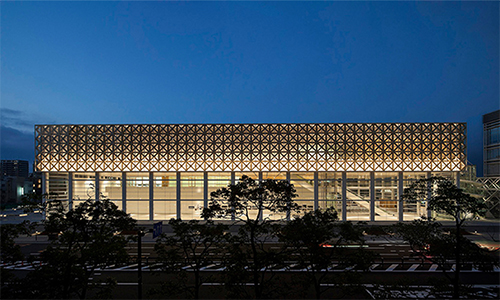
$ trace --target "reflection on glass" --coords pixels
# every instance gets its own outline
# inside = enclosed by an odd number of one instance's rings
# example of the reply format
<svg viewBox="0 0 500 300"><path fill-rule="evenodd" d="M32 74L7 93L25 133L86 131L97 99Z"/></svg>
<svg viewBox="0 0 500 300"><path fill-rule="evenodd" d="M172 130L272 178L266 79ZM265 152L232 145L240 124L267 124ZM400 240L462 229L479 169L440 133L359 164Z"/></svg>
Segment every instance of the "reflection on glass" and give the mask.
<svg viewBox="0 0 500 300"><path fill-rule="evenodd" d="M126 207L127 211L126 212L130 214L132 218L136 219L137 220L149 220L149 201L127 201Z"/></svg>
<svg viewBox="0 0 500 300"><path fill-rule="evenodd" d="M342 201L319 201L318 206L318 208L323 210L328 208L332 208L337 212L337 216L340 221L342 217Z"/></svg>
<svg viewBox="0 0 500 300"><path fill-rule="evenodd" d="M298 196L294 199L297 200L310 200L314 199L314 181L310 180L307 181L303 180L297 181L299 180L291 180L290 182L294 187L296 189L296 193Z"/></svg>
<svg viewBox="0 0 500 300"><path fill-rule="evenodd" d="M173 218L177 218L176 213L176 201L154 201L153 207L154 213L154 220L169 220Z"/></svg>
<svg viewBox="0 0 500 300"><path fill-rule="evenodd" d="M286 180L286 172L262 172L262 179L265 180L269 179L272 180Z"/></svg>
<svg viewBox="0 0 500 300"><path fill-rule="evenodd" d="M91 179L87 179L89 180L74 180L73 183L73 199L84 200L91 199L95 199L95 181Z"/></svg>
<svg viewBox="0 0 500 300"><path fill-rule="evenodd" d="M427 216L427 202L425 201L420 200L416 201L403 201L403 221L412 221L412 220L420 218L424 216Z"/></svg>
<svg viewBox="0 0 500 300"><path fill-rule="evenodd" d="M341 200L342 194L342 186L340 178L339 180L319 180L318 183L318 199L321 200Z"/></svg>
<svg viewBox="0 0 500 300"><path fill-rule="evenodd" d="M182 201L180 202L181 208L181 219L185 220L196 219L201 219L201 214L203 210L203 201Z"/></svg>
<svg viewBox="0 0 500 300"><path fill-rule="evenodd" d="M310 180L310 181L314 180L314 172L291 172L290 175L290 179L293 180Z"/></svg>
<svg viewBox="0 0 500 300"><path fill-rule="evenodd" d="M120 180L109 180L105 181L101 180L100 182L99 180L99 191L102 195L108 199L122 199L122 181Z"/></svg>

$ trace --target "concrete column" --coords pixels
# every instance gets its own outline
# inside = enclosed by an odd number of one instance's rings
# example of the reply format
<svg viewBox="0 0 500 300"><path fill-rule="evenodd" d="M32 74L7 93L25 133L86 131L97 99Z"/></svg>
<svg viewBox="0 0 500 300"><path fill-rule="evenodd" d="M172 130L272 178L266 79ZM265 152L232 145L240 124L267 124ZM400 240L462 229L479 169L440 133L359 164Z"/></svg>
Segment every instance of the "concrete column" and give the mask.
<svg viewBox="0 0 500 300"><path fill-rule="evenodd" d="M370 172L370 189L369 187L370 193L370 221L375 221L375 174L374 172Z"/></svg>
<svg viewBox="0 0 500 300"><path fill-rule="evenodd" d="M176 211L177 219L181 219L181 172L176 172Z"/></svg>
<svg viewBox="0 0 500 300"><path fill-rule="evenodd" d="M236 180L235 177L235 172L231 172L231 185L234 185ZM233 221L237 218L235 218L235 215L234 212L231 216L231 220Z"/></svg>
<svg viewBox="0 0 500 300"><path fill-rule="evenodd" d="M149 172L149 220L152 221L154 220L154 200L153 202L154 196L154 181L153 172Z"/></svg>
<svg viewBox="0 0 500 300"><path fill-rule="evenodd" d="M44 196L48 193L47 184L47 179L48 173L43 172L42 175L42 202L44 205L47 199L47 196ZM46 213L45 210L43 210L42 215L43 219L47 218L46 217Z"/></svg>
<svg viewBox="0 0 500 300"><path fill-rule="evenodd" d="M100 200L100 196L99 185L100 181L99 174L100 174L99 172L95 172L95 200L98 201Z"/></svg>
<svg viewBox="0 0 500 300"><path fill-rule="evenodd" d="M318 201L319 195L319 188L318 183L319 185L318 176L318 172L314 172L314 206L314 210L317 210L319 206Z"/></svg>
<svg viewBox="0 0 500 300"><path fill-rule="evenodd" d="M403 184L403 172L401 171L399 172L398 173L398 199L399 197L398 206L398 217L399 221L403 221L404 217L403 211L404 207L404 202L403 204L402 196L404 191Z"/></svg>
<svg viewBox="0 0 500 300"><path fill-rule="evenodd" d="M431 192L429 189L426 201L427 205L427 217L430 218L432 217L433 213L429 208L429 201L431 197ZM432 176L431 172L427 172L427 179L431 178Z"/></svg>
<svg viewBox="0 0 500 300"><path fill-rule="evenodd" d="M122 210L125 212L127 212L126 207L126 186L127 188L126 175L127 174L126 172L122 172Z"/></svg>
<svg viewBox="0 0 500 300"><path fill-rule="evenodd" d="M291 218L290 210L287 210L286 215L286 219L288 222ZM286 172L286 180L289 184L290 182L290 172Z"/></svg>
<svg viewBox="0 0 500 300"><path fill-rule="evenodd" d="M208 193L208 172L204 172L204 182L203 186L204 186L203 190L204 198L203 196L204 201L203 203L203 207L206 208L208 207L208 200L210 196Z"/></svg>
<svg viewBox="0 0 500 300"><path fill-rule="evenodd" d="M258 172L258 177L259 185L260 187L260 183L263 181L263 177L262 172ZM261 222L263 219L263 217L264 211L260 211L259 209L259 215L258 217Z"/></svg>
<svg viewBox="0 0 500 300"><path fill-rule="evenodd" d="M347 179L347 175L345 171L343 172L342 173L342 183L341 181L342 189L341 193L342 201L342 211L341 216L342 214L342 220L345 221L347 220Z"/></svg>
<svg viewBox="0 0 500 300"><path fill-rule="evenodd" d="M68 200L69 206L68 204L68 209L71 210L73 209L73 172L68 172L69 177L68 180Z"/></svg>

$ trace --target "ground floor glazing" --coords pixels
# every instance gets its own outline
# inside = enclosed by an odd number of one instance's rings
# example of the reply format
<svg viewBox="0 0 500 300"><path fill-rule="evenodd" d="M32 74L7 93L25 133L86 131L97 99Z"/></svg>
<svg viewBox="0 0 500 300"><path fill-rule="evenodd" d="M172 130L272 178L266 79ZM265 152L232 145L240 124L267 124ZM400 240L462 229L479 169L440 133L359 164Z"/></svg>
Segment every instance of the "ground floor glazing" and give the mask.
<svg viewBox="0 0 500 300"><path fill-rule="evenodd" d="M99 199L104 197L110 200L137 220L168 220L172 218L179 218L184 220L199 219L203 208L208 206L211 192L237 182L241 176L246 175L256 180L276 179L289 181L295 186L298 196L295 200L304 212L320 208L334 207L341 220L360 221L409 221L425 216L441 217L427 210L427 199L414 199L417 201L404 201L400 199L404 189L417 180L435 176L442 176L459 185L458 172L47 172L43 176L45 192L50 193L53 199L64 200L69 209L88 199ZM278 220L287 218L286 213L278 214L266 211L262 217ZM257 207L249 211L257 215ZM298 215L292 213L291 218Z"/></svg>

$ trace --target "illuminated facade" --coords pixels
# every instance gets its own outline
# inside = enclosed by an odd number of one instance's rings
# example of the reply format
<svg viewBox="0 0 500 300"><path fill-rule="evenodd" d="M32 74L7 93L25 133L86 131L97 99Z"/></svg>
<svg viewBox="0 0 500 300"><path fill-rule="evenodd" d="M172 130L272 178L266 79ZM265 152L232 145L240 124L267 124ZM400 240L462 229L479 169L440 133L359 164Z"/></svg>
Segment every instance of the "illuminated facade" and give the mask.
<svg viewBox="0 0 500 300"><path fill-rule="evenodd" d="M466 165L466 123L392 123L362 124L239 124L143 125L35 125L36 169L44 173L44 191L54 193L58 199L67 200L70 207L87 198L99 199L101 193L138 220L167 220L171 218L198 219L202 208L207 206L211 192L238 180L244 174L257 180L272 179L288 180L294 184L299 196L296 200L305 210L334 206L343 220L411 220L427 214L425 199L411 203L400 200L403 189L414 181L434 175L445 176L458 183L459 173ZM269 218L280 219L286 216L265 214Z"/></svg>

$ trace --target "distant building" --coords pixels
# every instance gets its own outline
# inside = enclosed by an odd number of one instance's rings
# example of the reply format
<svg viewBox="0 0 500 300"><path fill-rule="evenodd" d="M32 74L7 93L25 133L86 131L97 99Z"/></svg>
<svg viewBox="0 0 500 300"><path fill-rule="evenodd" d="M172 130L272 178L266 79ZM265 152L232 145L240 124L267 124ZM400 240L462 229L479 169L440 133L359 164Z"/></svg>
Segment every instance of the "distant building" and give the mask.
<svg viewBox="0 0 500 300"><path fill-rule="evenodd" d="M0 170L1 176L2 178L7 176L28 178L29 176L29 163L28 161L20 160L1 160L0 166Z"/></svg>
<svg viewBox="0 0 500 300"><path fill-rule="evenodd" d="M484 165L484 177L500 177L500 110L499 110L483 115L484 149L483 159Z"/></svg>
<svg viewBox="0 0 500 300"><path fill-rule="evenodd" d="M0 165L0 200L2 204L9 204L19 203L23 195L33 192L33 180L29 173L29 162L22 160L1 160Z"/></svg>

